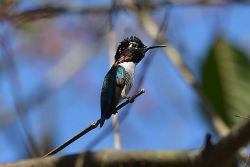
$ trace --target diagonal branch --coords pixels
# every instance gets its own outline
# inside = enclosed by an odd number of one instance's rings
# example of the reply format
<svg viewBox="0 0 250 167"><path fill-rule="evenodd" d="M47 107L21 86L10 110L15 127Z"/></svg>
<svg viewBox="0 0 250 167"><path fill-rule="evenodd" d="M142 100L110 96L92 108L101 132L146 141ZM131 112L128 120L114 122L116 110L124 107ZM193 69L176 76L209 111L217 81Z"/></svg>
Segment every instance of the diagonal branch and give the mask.
<svg viewBox="0 0 250 167"><path fill-rule="evenodd" d="M228 128L225 124L215 113L213 108L210 103L205 96L199 84L196 80L195 77L192 72L185 63L182 58L179 52L169 43L168 42L168 47L164 48L164 50L166 54L172 63L177 67L180 72L180 73L185 80L196 92L200 97L203 103L205 110L205 112L211 123L220 136L224 136L229 132ZM154 39L159 43L167 43L167 40L164 33L159 32L159 35L155 36L158 32L158 25L156 24L151 16L148 11L143 7L138 9L133 3L127 3L126 5L129 10L130 8L132 12L136 15L139 22L141 23L142 27L146 33L150 38Z"/></svg>
<svg viewBox="0 0 250 167"><path fill-rule="evenodd" d="M60 151L72 143L77 140L81 137L83 136L97 127L100 123L100 119L94 122L89 126L82 131L80 132L76 135L61 145L51 151L44 156L42 157L46 157L48 156L53 155ZM146 90L142 89L134 95L129 99L122 103L116 107L116 111L120 110L122 108L128 104L131 103L133 103L136 98L146 92L144 91Z"/></svg>

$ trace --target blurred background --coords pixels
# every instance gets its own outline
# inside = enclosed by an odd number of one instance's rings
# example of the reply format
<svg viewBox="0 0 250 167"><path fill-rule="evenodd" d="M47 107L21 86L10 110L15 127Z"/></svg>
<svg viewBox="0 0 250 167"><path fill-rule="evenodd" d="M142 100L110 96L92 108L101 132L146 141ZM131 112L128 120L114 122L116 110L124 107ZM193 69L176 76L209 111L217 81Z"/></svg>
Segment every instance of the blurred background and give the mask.
<svg viewBox="0 0 250 167"><path fill-rule="evenodd" d="M139 37L145 45L162 44L167 44L169 48L153 50L145 56L144 60L137 66L134 86L131 95L139 89L144 88L146 93L136 99L134 103L128 105L119 112L118 116L106 121L103 128L97 128L60 152L59 155L74 153L89 150L96 151L106 149L131 150L189 150L202 148L207 134L212 134L212 141L216 142L220 137L228 133L231 127L245 119L249 119L250 98L250 6L247 1L205 0L184 1L180 0L139 0L135 1L127 0L118 1L114 0L93 1L81 0L0 0L0 162L7 162L42 156L52 149L61 144L96 120L100 118L100 93L104 76L112 63L116 48L123 39L132 35Z"/></svg>

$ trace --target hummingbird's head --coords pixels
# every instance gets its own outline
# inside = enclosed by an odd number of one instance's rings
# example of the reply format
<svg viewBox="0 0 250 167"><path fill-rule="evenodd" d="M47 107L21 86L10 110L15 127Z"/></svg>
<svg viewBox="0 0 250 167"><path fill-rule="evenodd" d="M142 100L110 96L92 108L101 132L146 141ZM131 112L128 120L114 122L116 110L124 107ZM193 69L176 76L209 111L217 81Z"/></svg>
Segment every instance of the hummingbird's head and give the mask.
<svg viewBox="0 0 250 167"><path fill-rule="evenodd" d="M116 62L122 57L128 61L133 61L134 63L138 63L142 60L145 55L146 52L151 49L161 47L166 47L166 45L161 45L153 46L149 47L143 44L141 40L135 36L131 36L130 38L127 38L122 41L118 47L115 56L115 62Z"/></svg>

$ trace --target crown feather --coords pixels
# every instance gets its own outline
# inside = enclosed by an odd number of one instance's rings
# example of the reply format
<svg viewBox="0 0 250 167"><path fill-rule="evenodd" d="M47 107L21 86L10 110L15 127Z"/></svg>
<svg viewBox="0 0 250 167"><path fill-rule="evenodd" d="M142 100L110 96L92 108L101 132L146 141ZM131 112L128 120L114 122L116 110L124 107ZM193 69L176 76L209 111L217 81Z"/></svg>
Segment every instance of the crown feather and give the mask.
<svg viewBox="0 0 250 167"><path fill-rule="evenodd" d="M122 52L128 47L130 42L135 42L137 43L139 48L141 48L145 46L139 38L135 36L131 36L131 37L126 38L122 41L120 43L118 46L115 56L115 61L117 61L120 57Z"/></svg>

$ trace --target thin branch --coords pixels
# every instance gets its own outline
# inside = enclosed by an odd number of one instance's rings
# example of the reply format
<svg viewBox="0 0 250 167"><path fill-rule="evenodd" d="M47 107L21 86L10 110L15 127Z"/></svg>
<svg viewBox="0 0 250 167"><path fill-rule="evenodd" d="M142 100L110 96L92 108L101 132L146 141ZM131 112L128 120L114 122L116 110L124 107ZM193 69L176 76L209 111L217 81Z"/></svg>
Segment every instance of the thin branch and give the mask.
<svg viewBox="0 0 250 167"><path fill-rule="evenodd" d="M76 135L61 145L51 151L42 157L44 158L48 156L54 155L55 154L63 149L78 139L94 129L100 124L100 119L94 122L89 126L82 131L80 132ZM146 90L142 89L141 90L132 96L131 99L129 99L122 103L116 107L116 111L117 111L124 107L125 106L130 103L133 103L136 98L146 92L144 91Z"/></svg>

